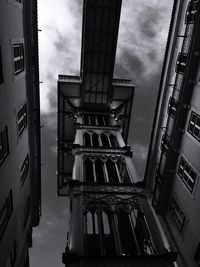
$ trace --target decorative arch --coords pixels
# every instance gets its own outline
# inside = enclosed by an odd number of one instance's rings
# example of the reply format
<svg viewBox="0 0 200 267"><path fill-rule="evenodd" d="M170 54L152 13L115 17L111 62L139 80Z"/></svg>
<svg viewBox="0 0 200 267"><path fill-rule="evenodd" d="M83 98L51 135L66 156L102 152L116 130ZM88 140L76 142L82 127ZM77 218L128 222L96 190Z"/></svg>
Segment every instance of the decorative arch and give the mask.
<svg viewBox="0 0 200 267"><path fill-rule="evenodd" d="M83 135L83 142L84 146L89 147L91 147L91 137L89 133L87 132L86 131Z"/></svg>
<svg viewBox="0 0 200 267"><path fill-rule="evenodd" d="M116 247L114 239L113 222L112 214L109 205L102 201L95 200L97 201L91 201L87 204L84 212L85 224L85 247L87 254L104 254L109 255L116 254Z"/></svg>
<svg viewBox="0 0 200 267"><path fill-rule="evenodd" d="M109 135L111 146L114 147L119 147L117 140L115 135L111 134Z"/></svg>
<svg viewBox="0 0 200 267"><path fill-rule="evenodd" d="M93 147L99 147L99 135L98 134L94 132L92 135L92 143Z"/></svg>
<svg viewBox="0 0 200 267"><path fill-rule="evenodd" d="M104 133L101 134L101 138L102 146L105 147L110 147L109 138L108 140L108 135L107 135Z"/></svg>

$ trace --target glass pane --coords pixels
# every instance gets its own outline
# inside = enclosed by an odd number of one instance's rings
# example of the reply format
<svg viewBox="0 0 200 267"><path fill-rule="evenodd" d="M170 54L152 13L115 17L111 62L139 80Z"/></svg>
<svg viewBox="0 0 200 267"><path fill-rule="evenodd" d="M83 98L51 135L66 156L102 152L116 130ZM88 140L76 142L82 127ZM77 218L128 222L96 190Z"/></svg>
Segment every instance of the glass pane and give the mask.
<svg viewBox="0 0 200 267"><path fill-rule="evenodd" d="M105 182L104 178L103 163L100 159L97 159L95 162L96 177L97 181L97 182L101 183Z"/></svg>

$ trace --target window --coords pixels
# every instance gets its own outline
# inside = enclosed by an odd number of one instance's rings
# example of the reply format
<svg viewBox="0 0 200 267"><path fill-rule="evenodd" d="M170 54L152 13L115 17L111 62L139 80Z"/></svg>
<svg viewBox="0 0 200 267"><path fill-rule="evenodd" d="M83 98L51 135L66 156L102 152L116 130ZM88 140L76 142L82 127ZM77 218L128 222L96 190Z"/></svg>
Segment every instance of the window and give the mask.
<svg viewBox="0 0 200 267"><path fill-rule="evenodd" d="M83 140L84 146L89 147L91 147L91 139L90 134L86 132L86 133L83 134Z"/></svg>
<svg viewBox="0 0 200 267"><path fill-rule="evenodd" d="M24 228L25 228L28 221L29 216L30 212L30 196L29 196L26 203L24 210L24 217L23 224Z"/></svg>
<svg viewBox="0 0 200 267"><path fill-rule="evenodd" d="M2 59L1 50L1 46L0 48L0 84L4 83L3 82L3 72Z"/></svg>
<svg viewBox="0 0 200 267"><path fill-rule="evenodd" d="M5 231L10 218L13 210L13 205L12 190L10 190L9 194L0 211L0 239L2 238Z"/></svg>
<svg viewBox="0 0 200 267"><path fill-rule="evenodd" d="M104 183L105 181L104 176L103 165L103 161L102 163L101 159L97 158L95 162L95 166L96 178L97 182L102 183L100 182Z"/></svg>
<svg viewBox="0 0 200 267"><path fill-rule="evenodd" d="M179 53L178 55L176 67L176 72L182 74L184 74L185 69L187 60L187 54L183 53Z"/></svg>
<svg viewBox="0 0 200 267"><path fill-rule="evenodd" d="M117 171L115 162L113 160L109 159L108 159L106 163L107 170L108 174L108 178L110 183L117 183L117 184L119 183L119 179Z"/></svg>
<svg viewBox="0 0 200 267"><path fill-rule="evenodd" d="M174 197L172 197L169 208L169 211L176 226L180 233L184 230L183 229L185 221L185 216L182 210L178 204Z"/></svg>
<svg viewBox="0 0 200 267"><path fill-rule="evenodd" d="M175 118L177 110L177 104L178 104L176 100L174 98L170 97L168 107L168 112L169 116L170 116L174 118Z"/></svg>
<svg viewBox="0 0 200 267"><path fill-rule="evenodd" d="M29 155L27 154L20 167L20 172L21 184L23 185L28 174L29 170Z"/></svg>
<svg viewBox="0 0 200 267"><path fill-rule="evenodd" d="M20 107L17 113L17 121L18 129L18 133L20 136L25 128L26 128L27 124L27 108L25 103L24 105Z"/></svg>
<svg viewBox="0 0 200 267"><path fill-rule="evenodd" d="M181 179L187 187L190 192L193 193L194 188L197 177L197 174L192 168L186 161L183 157L181 157L178 170L178 174Z"/></svg>
<svg viewBox="0 0 200 267"><path fill-rule="evenodd" d="M94 115L84 114L83 118L83 122L85 125L102 126L110 126L110 122L109 117L108 115L100 116L102 115Z"/></svg>
<svg viewBox="0 0 200 267"><path fill-rule="evenodd" d="M9 153L9 149L8 136L8 132L7 125L4 130L0 131L0 165L1 165L8 155Z"/></svg>
<svg viewBox="0 0 200 267"><path fill-rule="evenodd" d="M189 124L188 127L188 132L193 136L199 141L200 141L200 116L194 112L191 113Z"/></svg>
<svg viewBox="0 0 200 267"><path fill-rule="evenodd" d="M197 11L199 6L199 0L193 0L189 2L188 5L186 13L185 23L188 24L193 24L195 21L197 15Z"/></svg>
<svg viewBox="0 0 200 267"><path fill-rule="evenodd" d="M127 211L123 207L117 210L117 217L119 228L119 232L122 250L122 253L125 254L137 254L137 247L135 241L135 239L132 228L130 218Z"/></svg>
<svg viewBox="0 0 200 267"><path fill-rule="evenodd" d="M24 69L24 53L23 44L15 44L13 45L14 59L14 74L17 75L23 71Z"/></svg>
<svg viewBox="0 0 200 267"><path fill-rule="evenodd" d="M110 212L101 208L98 209L98 206L92 209L87 211L85 215L85 225L86 243L85 241L86 247L86 253L90 255L97 255L102 254L111 255L116 254L116 251L114 238L114 234L111 220L112 220ZM105 206L104 202L101 206Z"/></svg>
<svg viewBox="0 0 200 267"><path fill-rule="evenodd" d="M196 250L194 258L196 262L200 265L200 241L199 243Z"/></svg>
<svg viewBox="0 0 200 267"><path fill-rule="evenodd" d="M98 134L94 133L92 135L92 146L95 147L99 147L99 141Z"/></svg>
<svg viewBox="0 0 200 267"><path fill-rule="evenodd" d="M92 160L91 160L87 158L87 159L84 160L84 173L85 181L88 182L94 182L94 171L93 164Z"/></svg>
<svg viewBox="0 0 200 267"><path fill-rule="evenodd" d="M109 135L111 146L114 147L118 147L118 143L116 137L112 134Z"/></svg>
<svg viewBox="0 0 200 267"><path fill-rule="evenodd" d="M109 138L108 140L108 135L107 135L103 133L102 135L101 133L101 138L102 146L105 147L110 147Z"/></svg>
<svg viewBox="0 0 200 267"><path fill-rule="evenodd" d="M161 149L165 154L167 152L169 148L169 143L170 145L169 140L169 138L167 134L165 134L167 133L163 134L161 142Z"/></svg>
<svg viewBox="0 0 200 267"><path fill-rule="evenodd" d="M119 172L119 174L121 178L122 183L131 183L129 175L126 167L126 163L122 160L118 160L117 165Z"/></svg>

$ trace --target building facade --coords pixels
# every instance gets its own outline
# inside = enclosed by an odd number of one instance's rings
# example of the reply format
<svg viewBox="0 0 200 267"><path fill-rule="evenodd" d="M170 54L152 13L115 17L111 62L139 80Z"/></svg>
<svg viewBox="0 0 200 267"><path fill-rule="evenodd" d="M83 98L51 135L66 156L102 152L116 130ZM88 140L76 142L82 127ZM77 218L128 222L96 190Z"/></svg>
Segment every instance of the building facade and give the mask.
<svg viewBox="0 0 200 267"><path fill-rule="evenodd" d="M81 59L81 72L80 76L59 75L58 82L58 195L68 197L70 204L69 231L67 235L67 242L65 251L62 259L65 266L173 266L176 259L176 254L169 243L162 229L139 181L131 158L132 153L127 143L134 90L134 85L130 80L114 79L113 75L121 6L121 0L109 1L93 0L84 0L83 12L82 50Z"/></svg>
<svg viewBox="0 0 200 267"><path fill-rule="evenodd" d="M22 267L29 266L28 249L31 245L32 227L38 225L40 216L41 194L40 183L41 185L40 164L40 119L39 86L38 49L37 8L37 0L28 1L18 0L2 0L0 3L0 107L0 267L11 267L18 266Z"/></svg>
<svg viewBox="0 0 200 267"><path fill-rule="evenodd" d="M178 266L192 266L197 267L200 263L200 215L199 211L200 201L200 185L199 181L200 169L200 81L199 77L200 59L200 50L199 46L200 36L200 1L195 0L189 1L186 0L182 1L175 1L174 5L161 78L155 115L147 164L145 177L147 194L152 200L152 204L161 221L165 231L174 243L179 255L177 260Z"/></svg>

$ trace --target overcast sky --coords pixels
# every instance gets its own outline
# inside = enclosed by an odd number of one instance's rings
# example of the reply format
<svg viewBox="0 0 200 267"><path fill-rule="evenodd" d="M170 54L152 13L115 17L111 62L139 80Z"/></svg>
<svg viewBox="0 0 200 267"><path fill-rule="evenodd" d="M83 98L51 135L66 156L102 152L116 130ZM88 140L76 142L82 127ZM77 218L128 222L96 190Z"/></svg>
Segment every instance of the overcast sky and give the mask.
<svg viewBox="0 0 200 267"><path fill-rule="evenodd" d="M66 199L56 197L56 170L57 106L56 102L57 86L57 78L58 74L62 74L79 75L80 71L81 34L82 22L82 10L83 0L38 0L39 29L43 32L39 32L40 64L40 80L43 81L40 88L41 104L41 122L44 127L42 129L42 215L40 226L34 230L33 239L33 247L30 251L30 267L61 267L65 266L61 262L62 253L65 249L68 211L68 203ZM133 153L133 159L138 175L142 181L143 178L153 115L161 71L169 25L173 0L122 0L122 6L115 69L115 78L131 78L136 86L129 138L129 144L131 145Z"/></svg>

